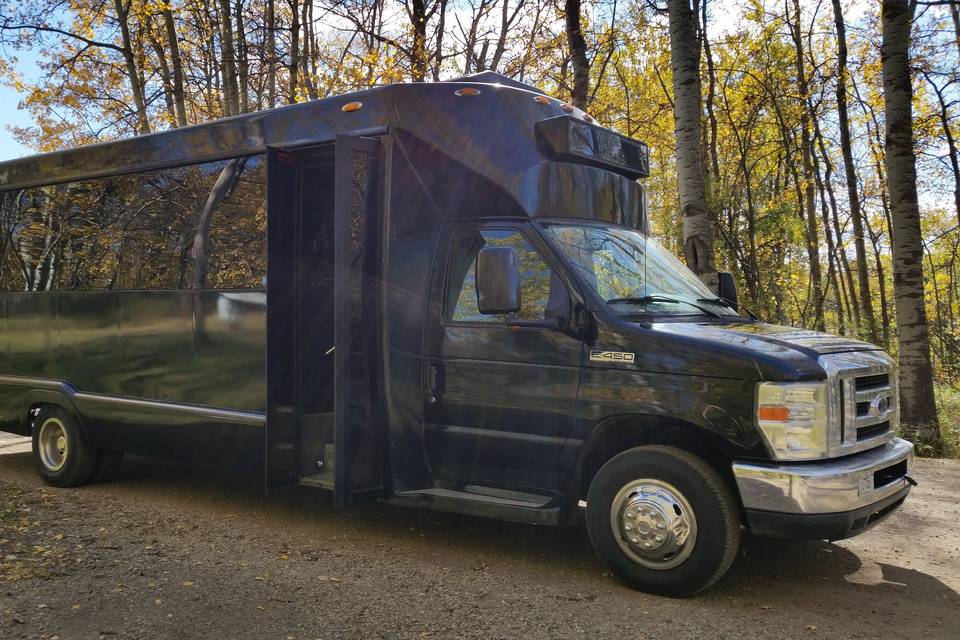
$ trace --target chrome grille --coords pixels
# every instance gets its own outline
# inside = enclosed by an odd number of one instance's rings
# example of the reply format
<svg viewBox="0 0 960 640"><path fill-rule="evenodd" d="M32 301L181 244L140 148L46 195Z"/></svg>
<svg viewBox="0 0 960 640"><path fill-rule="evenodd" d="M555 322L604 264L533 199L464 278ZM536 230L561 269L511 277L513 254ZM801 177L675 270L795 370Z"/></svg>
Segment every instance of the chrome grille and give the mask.
<svg viewBox="0 0 960 640"><path fill-rule="evenodd" d="M880 445L894 437L898 422L898 385L895 365L888 355L879 351L863 351L824 355L820 359L820 363L827 373L831 392L831 436L830 457L836 457L851 454Z"/></svg>

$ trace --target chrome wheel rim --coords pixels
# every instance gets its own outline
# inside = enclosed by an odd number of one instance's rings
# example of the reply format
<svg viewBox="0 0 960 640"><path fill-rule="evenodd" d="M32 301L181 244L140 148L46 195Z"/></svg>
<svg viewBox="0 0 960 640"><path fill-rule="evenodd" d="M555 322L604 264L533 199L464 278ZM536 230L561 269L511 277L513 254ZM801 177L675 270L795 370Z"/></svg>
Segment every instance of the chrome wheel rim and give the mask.
<svg viewBox="0 0 960 640"><path fill-rule="evenodd" d="M57 472L63 468L67 458L69 447L69 443L64 425L58 418L49 418L41 425L38 440L39 455L45 468L52 472Z"/></svg>
<svg viewBox="0 0 960 640"><path fill-rule="evenodd" d="M610 515L610 524L617 543L627 556L640 565L655 570L667 570L678 566L688 559L697 541L697 524L694 512L684 495L670 484L660 480L643 478L633 481L621 488L612 501Z"/></svg>

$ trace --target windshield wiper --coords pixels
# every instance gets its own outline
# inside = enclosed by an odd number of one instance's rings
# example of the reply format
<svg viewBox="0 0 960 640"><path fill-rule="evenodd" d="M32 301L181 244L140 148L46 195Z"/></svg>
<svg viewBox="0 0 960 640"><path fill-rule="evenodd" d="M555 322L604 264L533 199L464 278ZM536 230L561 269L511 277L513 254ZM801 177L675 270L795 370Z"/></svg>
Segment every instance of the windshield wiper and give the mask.
<svg viewBox="0 0 960 640"><path fill-rule="evenodd" d="M723 298L718 297L716 298L698 298L697 302L712 303L721 305L731 309L739 314L741 309L747 312L750 317L755 320L759 320L759 317L749 309L741 305L736 306L731 302Z"/></svg>
<svg viewBox="0 0 960 640"><path fill-rule="evenodd" d="M647 296L614 298L606 300L607 304L618 304L616 303L642 305L659 302L670 303L685 304L693 307L705 314L712 317L718 318L723 317L719 313L699 304L690 301L659 294L645 295Z"/></svg>

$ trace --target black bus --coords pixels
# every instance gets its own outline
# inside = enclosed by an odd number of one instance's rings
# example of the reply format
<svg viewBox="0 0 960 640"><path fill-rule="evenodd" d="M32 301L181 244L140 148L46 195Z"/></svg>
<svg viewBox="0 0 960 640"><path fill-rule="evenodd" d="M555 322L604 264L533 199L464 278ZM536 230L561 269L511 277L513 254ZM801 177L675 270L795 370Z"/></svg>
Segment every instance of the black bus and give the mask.
<svg viewBox="0 0 960 640"><path fill-rule="evenodd" d="M731 275L719 274L720 292L711 291L648 235L642 180L649 172L647 146L595 124L590 116L527 85L490 72L448 82L395 85L149 135L0 163L0 429L33 437L35 467L50 485L67 486L109 478L126 452L262 474L267 487L300 484L331 490L338 507L374 499L540 525L573 525L583 516L598 555L626 584L671 596L695 593L721 578L736 556L742 526L756 535L836 539L858 534L897 508L909 492L913 445L897 437L897 377L891 358L871 344L759 322L739 312Z"/></svg>

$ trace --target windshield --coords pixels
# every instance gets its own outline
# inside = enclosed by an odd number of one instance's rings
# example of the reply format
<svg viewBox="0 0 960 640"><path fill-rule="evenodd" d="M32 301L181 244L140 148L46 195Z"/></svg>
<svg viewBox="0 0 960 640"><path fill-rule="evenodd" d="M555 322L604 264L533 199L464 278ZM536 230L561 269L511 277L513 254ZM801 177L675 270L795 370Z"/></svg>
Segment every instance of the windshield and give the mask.
<svg viewBox="0 0 960 640"><path fill-rule="evenodd" d="M738 316L736 312L719 298L673 255L654 240L637 231L624 228L574 224L547 224L544 228L557 245L578 278L597 293L617 313L623 315L683 315Z"/></svg>

